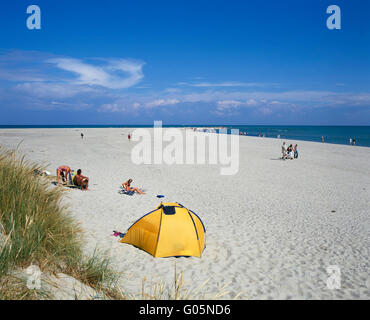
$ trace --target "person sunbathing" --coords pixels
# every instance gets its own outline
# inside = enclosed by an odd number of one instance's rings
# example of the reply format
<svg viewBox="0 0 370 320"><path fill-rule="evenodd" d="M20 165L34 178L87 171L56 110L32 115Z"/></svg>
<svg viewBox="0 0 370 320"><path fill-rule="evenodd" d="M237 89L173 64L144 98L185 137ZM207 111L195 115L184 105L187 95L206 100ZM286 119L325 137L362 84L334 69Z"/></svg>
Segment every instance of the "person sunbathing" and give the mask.
<svg viewBox="0 0 370 320"><path fill-rule="evenodd" d="M130 178L129 180L123 183L122 182L122 187L127 191L137 192L139 194L146 194L143 192L139 189L135 187L136 188L131 187L131 184L133 180Z"/></svg>
<svg viewBox="0 0 370 320"><path fill-rule="evenodd" d="M88 188L89 178L82 175L82 170L80 169L77 170L77 175L74 177L73 182L76 186L80 186L81 188L81 190L88 190Z"/></svg>
<svg viewBox="0 0 370 320"><path fill-rule="evenodd" d="M68 176L71 181L71 171L70 167L63 165L64 166L59 166L56 171L57 175L57 185L59 185L59 180L61 176L62 178L62 182L66 182L67 180L67 178Z"/></svg>

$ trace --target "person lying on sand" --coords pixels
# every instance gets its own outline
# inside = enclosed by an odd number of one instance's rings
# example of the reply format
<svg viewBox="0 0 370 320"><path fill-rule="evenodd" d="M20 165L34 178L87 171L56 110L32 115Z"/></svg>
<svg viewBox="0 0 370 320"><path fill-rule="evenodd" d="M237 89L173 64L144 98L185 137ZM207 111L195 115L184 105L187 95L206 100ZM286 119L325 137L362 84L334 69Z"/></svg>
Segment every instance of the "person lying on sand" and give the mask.
<svg viewBox="0 0 370 320"><path fill-rule="evenodd" d="M62 182L66 182L67 180L67 178L68 176L71 181L71 171L70 167L63 165L64 166L59 166L56 171L57 173L57 185L59 185L59 181L60 175L62 178Z"/></svg>
<svg viewBox="0 0 370 320"><path fill-rule="evenodd" d="M136 192L140 194L146 194L140 190L141 189L130 187L132 181L134 181L130 178L129 180L123 183L122 182L122 187L127 191L131 191Z"/></svg>
<svg viewBox="0 0 370 320"><path fill-rule="evenodd" d="M77 170L77 175L74 177L73 182L76 186L80 186L81 188L81 190L88 190L88 188L89 178L82 175L82 170L80 169Z"/></svg>

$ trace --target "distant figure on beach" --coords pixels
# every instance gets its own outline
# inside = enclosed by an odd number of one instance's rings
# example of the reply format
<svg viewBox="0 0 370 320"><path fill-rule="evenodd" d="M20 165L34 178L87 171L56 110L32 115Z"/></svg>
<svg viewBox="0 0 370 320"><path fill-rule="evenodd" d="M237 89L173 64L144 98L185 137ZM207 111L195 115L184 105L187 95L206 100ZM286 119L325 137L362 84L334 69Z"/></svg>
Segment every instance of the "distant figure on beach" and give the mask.
<svg viewBox="0 0 370 320"><path fill-rule="evenodd" d="M292 161L293 157L293 146L291 143L287 149L287 158L291 159Z"/></svg>
<svg viewBox="0 0 370 320"><path fill-rule="evenodd" d="M89 178L82 175L82 170L80 169L77 170L77 176L76 174L73 180L74 185L79 186L80 186L82 191L84 190L88 190L88 188Z"/></svg>
<svg viewBox="0 0 370 320"><path fill-rule="evenodd" d="M129 132L128 137L129 142L131 139L131 134Z"/></svg>
<svg viewBox="0 0 370 320"><path fill-rule="evenodd" d="M356 141L353 137L352 141L352 145L355 145Z"/></svg>
<svg viewBox="0 0 370 320"><path fill-rule="evenodd" d="M351 138L349 138L349 144L352 145L353 141L353 139Z"/></svg>
<svg viewBox="0 0 370 320"><path fill-rule="evenodd" d="M129 180L123 183L122 182L122 187L127 191L131 191L136 192L140 194L146 194L143 192L139 189L135 187L136 188L131 187L131 184L133 180L130 178Z"/></svg>
<svg viewBox="0 0 370 320"><path fill-rule="evenodd" d="M286 145L285 140L282 145L282 159L286 159L287 153Z"/></svg>
<svg viewBox="0 0 370 320"><path fill-rule="evenodd" d="M85 138L84 137L84 134L82 132L81 134L81 139Z"/></svg>
<svg viewBox="0 0 370 320"><path fill-rule="evenodd" d="M321 136L321 141L324 142L325 141L324 136Z"/></svg>
<svg viewBox="0 0 370 320"><path fill-rule="evenodd" d="M277 138L280 139L280 134L279 135L278 133Z"/></svg>
<svg viewBox="0 0 370 320"><path fill-rule="evenodd" d="M298 147L297 143L294 147L294 159L297 159L298 157Z"/></svg>
<svg viewBox="0 0 370 320"><path fill-rule="evenodd" d="M62 182L66 182L68 177L72 183L71 172L71 168L65 165L61 165L63 166L59 166L56 171L57 175L57 183L59 186L59 180L61 176L62 178Z"/></svg>

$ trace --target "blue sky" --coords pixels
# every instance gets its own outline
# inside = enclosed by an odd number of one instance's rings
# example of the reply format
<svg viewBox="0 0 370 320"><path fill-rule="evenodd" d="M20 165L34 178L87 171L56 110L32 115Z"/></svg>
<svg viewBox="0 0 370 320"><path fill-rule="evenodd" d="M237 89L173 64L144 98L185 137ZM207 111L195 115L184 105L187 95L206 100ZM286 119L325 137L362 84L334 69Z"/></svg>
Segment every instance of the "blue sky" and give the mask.
<svg viewBox="0 0 370 320"><path fill-rule="evenodd" d="M55 1L48 0L22 1L5 0L0 9L0 125L40 124L151 124L155 120L161 120L166 124L358 125L370 125L370 1L328 1L324 0L262 1ZM41 8L41 30L28 30L26 26L27 8L32 3ZM341 8L341 30L328 30L326 8L333 3Z"/></svg>

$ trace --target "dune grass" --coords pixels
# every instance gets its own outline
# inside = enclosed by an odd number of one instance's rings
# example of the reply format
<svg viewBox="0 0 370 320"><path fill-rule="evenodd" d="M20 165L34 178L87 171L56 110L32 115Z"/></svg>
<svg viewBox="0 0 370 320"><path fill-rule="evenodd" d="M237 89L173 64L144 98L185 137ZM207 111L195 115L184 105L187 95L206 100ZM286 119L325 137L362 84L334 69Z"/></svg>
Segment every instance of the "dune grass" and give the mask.
<svg viewBox="0 0 370 320"><path fill-rule="evenodd" d="M115 272L110 269L108 260L96 253L91 257L85 257L82 252L82 231L79 225L70 215L67 207L60 202L65 191L61 188L51 188L49 180L34 174L36 170L42 171L43 167L28 161L23 157L17 157L16 152L5 150L0 147L0 298L12 297L19 298L23 295L29 299L25 289L17 295L6 291L13 286L9 285L9 273L16 268L26 268L31 264L37 264L42 271L52 273L63 272L98 290L107 289L113 295L112 287L117 279Z"/></svg>
<svg viewBox="0 0 370 320"><path fill-rule="evenodd" d="M191 289L187 288L184 280L183 271L177 269L176 262L174 265L174 279L168 285L165 281L154 282L150 281L148 284L146 277L142 281L141 292L131 297L131 299L150 300L215 300L223 298L230 293L227 289L230 283L230 282L221 287L213 294L208 294L206 290L206 286L211 279L207 279L196 288ZM235 299L239 299L243 296L241 292L232 297Z"/></svg>

